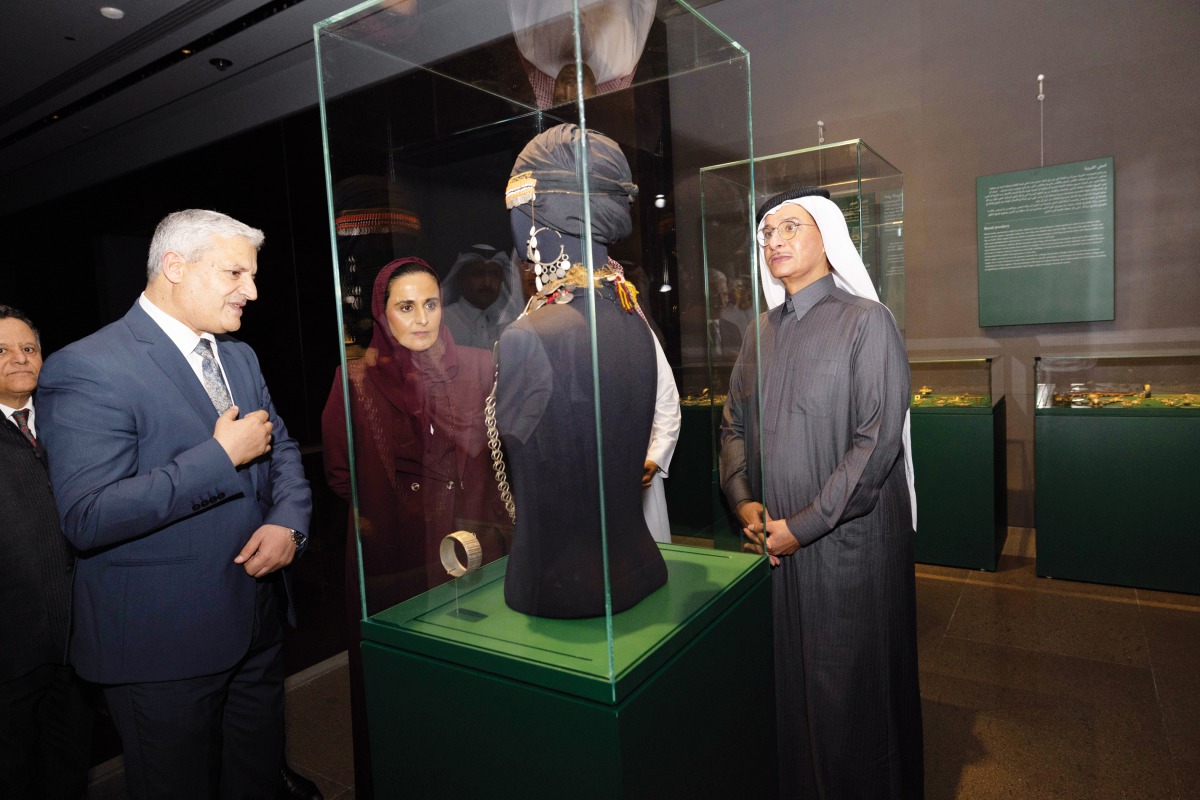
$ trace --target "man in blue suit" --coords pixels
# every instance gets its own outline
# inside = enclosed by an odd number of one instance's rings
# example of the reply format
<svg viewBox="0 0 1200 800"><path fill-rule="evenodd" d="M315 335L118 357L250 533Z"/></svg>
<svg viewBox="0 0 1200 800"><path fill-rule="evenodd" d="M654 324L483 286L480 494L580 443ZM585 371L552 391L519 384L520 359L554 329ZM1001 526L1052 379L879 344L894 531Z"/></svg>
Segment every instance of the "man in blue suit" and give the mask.
<svg viewBox="0 0 1200 800"><path fill-rule="evenodd" d="M305 541L312 503L298 448L277 415L252 348L227 335L240 327L244 306L257 298L255 278L263 233L215 211L189 210L169 214L158 226L150 246L147 288L124 318L50 356L42 372L38 411L64 533L80 552L76 573L71 660L80 675L101 685L124 747L126 779L130 798L269 798L277 791L283 758L283 672L276 584Z"/></svg>

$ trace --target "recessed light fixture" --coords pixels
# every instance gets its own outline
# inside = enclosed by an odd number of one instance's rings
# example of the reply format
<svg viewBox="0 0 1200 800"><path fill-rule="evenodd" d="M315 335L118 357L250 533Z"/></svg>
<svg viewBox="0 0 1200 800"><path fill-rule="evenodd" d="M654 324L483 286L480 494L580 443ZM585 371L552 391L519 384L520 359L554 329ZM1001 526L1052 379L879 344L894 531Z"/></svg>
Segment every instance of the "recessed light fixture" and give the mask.
<svg viewBox="0 0 1200 800"><path fill-rule="evenodd" d="M125 16L125 12L117 7L106 6L98 9L103 17L113 20L120 20Z"/></svg>
<svg viewBox="0 0 1200 800"><path fill-rule="evenodd" d="M209 63L219 71L224 71L234 65L233 62L227 59L218 57L210 59Z"/></svg>

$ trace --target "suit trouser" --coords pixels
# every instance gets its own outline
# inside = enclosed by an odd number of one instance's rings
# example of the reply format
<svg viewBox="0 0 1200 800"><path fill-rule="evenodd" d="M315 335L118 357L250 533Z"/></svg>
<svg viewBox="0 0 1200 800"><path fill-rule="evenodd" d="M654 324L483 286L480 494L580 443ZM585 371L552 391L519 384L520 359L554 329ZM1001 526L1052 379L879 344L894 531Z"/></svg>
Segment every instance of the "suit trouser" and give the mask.
<svg viewBox="0 0 1200 800"><path fill-rule="evenodd" d="M83 798L86 792L93 716L91 704L85 696L83 685L69 665L47 664L37 667L23 676L0 683L0 796L7 800L31 798Z"/></svg>
<svg viewBox="0 0 1200 800"><path fill-rule="evenodd" d="M282 633L272 581L258 582L255 628L247 654L230 669L216 674L180 680L105 686L105 697L123 745L127 787L130 800L212 800L259 800L274 797L279 785L283 756L284 667L282 661Z"/></svg>

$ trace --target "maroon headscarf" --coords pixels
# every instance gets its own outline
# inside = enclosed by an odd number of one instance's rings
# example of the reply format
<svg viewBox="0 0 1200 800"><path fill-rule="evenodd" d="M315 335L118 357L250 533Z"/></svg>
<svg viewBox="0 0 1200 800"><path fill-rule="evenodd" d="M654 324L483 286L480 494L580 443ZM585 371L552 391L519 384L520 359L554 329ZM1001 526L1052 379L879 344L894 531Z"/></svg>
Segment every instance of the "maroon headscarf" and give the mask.
<svg viewBox="0 0 1200 800"><path fill-rule="evenodd" d="M380 392L397 408L413 416L421 417L427 413L428 386L432 383L444 382L453 378L458 368L457 348L443 318L436 343L426 351L414 352L401 345L391 332L386 315L388 281L397 270L407 264L419 264L438 283L440 300L440 279L427 263L416 257L404 257L389 262L378 274L374 283L372 299L372 314L376 323L370 346L375 356L366 369L368 377Z"/></svg>

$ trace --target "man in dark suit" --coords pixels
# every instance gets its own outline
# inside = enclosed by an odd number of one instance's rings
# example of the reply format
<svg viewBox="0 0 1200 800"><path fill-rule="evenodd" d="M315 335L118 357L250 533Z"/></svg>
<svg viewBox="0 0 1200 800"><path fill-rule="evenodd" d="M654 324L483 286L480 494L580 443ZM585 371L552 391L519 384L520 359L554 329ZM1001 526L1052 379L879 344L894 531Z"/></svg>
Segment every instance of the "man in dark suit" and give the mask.
<svg viewBox="0 0 1200 800"><path fill-rule="evenodd" d="M239 328L244 307L257 298L255 278L263 233L215 211L189 210L169 214L158 226L150 247L147 288L124 318L54 354L45 364L39 399L54 488L66 537L80 550L75 592L71 661L82 676L101 684L124 747L127 785L131 798L269 798L278 790L283 754L283 672L276 583L287 576L280 572L305 545L312 501L297 447L277 414L252 349L226 334Z"/></svg>
<svg viewBox="0 0 1200 800"><path fill-rule="evenodd" d="M62 533L49 482L44 448L39 444L32 397L42 365L40 339L30 319L17 309L0 304L0 436L0 590L0 798L83 798L86 791L92 718L79 681L66 661L74 554Z"/></svg>

